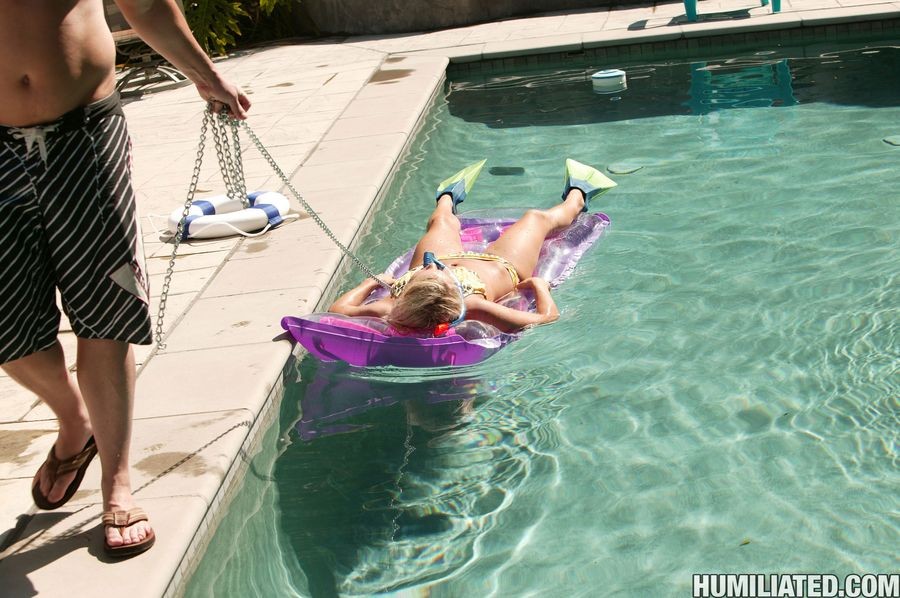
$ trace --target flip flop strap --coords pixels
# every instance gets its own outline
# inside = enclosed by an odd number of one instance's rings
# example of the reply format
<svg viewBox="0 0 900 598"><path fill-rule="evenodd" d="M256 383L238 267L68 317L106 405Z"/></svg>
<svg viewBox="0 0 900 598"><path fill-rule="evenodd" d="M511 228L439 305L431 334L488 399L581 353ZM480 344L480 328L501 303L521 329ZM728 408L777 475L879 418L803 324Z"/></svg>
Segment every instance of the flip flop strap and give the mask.
<svg viewBox="0 0 900 598"><path fill-rule="evenodd" d="M55 478L68 473L80 469L84 463L92 458L96 449L96 445L92 443L90 446L84 449L79 453L65 460L61 460L55 456L55 444L50 450L46 462L50 471L55 472Z"/></svg>
<svg viewBox="0 0 900 598"><path fill-rule="evenodd" d="M149 519L143 509L138 507L128 510L107 511L102 514L102 523L108 526L123 527L127 527L141 521L148 521Z"/></svg>

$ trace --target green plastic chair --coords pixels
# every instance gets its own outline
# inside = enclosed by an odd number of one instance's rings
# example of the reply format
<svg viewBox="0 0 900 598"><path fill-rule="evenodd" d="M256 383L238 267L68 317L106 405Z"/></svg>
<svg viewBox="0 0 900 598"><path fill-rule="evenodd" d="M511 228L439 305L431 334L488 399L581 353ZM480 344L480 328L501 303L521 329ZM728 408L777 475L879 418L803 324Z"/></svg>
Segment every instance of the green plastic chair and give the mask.
<svg viewBox="0 0 900 598"><path fill-rule="evenodd" d="M685 8L687 19L690 22L696 22L698 18L697 9L697 0L683 0ZM772 13L778 13L781 9L781 0L772 0ZM761 0L761 5L765 6L769 4L769 0Z"/></svg>

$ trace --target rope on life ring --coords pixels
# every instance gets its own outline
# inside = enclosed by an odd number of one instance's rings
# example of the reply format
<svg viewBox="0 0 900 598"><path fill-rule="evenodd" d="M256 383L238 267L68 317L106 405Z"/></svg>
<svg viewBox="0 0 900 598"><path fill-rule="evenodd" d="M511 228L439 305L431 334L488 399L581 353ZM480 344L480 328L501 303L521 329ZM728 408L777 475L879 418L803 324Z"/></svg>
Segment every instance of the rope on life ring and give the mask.
<svg viewBox="0 0 900 598"><path fill-rule="evenodd" d="M259 191L246 194L250 207L244 208L240 201L223 195L193 201L184 222L181 240L218 238L238 234L248 237L258 236L288 220L298 218L298 214L289 214L290 204L289 199L277 192L265 191ZM168 219L169 232L175 235L183 215L183 208L178 208L171 213Z"/></svg>

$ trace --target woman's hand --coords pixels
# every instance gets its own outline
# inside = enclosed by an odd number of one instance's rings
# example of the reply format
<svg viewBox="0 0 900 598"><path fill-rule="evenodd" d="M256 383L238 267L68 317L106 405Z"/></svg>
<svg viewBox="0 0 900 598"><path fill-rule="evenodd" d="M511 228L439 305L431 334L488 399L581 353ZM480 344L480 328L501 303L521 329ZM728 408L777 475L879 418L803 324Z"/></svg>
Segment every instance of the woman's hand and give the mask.
<svg viewBox="0 0 900 598"><path fill-rule="evenodd" d="M534 293L536 306L536 313L540 320L538 323L548 323L556 320L559 316L559 312L554 300L551 295L549 283L544 279L540 277L530 277L520 282L516 287L517 290L531 289Z"/></svg>
<svg viewBox="0 0 900 598"><path fill-rule="evenodd" d="M376 277L371 276L366 278L357 285L356 289L364 290L367 294L383 286L382 282L390 286L395 282L394 278L386 274L380 274Z"/></svg>
<svg viewBox="0 0 900 598"><path fill-rule="evenodd" d="M352 289L337 298L328 311L349 316L371 316L384 317L389 313L393 302L393 298L387 297L368 303L364 303L372 292L381 286L381 281L390 284L395 280L390 275L379 275L378 280L372 277L368 277Z"/></svg>
<svg viewBox="0 0 900 598"><path fill-rule="evenodd" d="M550 285L546 280L540 277L530 277L523 280L516 285L516 290L533 289L536 293L539 289L548 292L550 291Z"/></svg>

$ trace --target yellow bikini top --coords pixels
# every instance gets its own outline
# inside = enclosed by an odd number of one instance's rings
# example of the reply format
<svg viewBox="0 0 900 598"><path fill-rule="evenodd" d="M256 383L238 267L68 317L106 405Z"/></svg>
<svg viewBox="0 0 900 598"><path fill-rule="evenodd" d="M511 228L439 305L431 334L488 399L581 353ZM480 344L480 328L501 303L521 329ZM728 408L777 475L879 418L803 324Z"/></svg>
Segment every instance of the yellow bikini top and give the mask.
<svg viewBox="0 0 900 598"><path fill-rule="evenodd" d="M464 298L475 293L486 297L486 285L473 270L459 266L449 268L460 284ZM422 269L422 265L421 266L411 269L399 278L392 284L391 291L393 296L398 297L402 292L415 273ZM441 259L449 259L447 258L438 258Z"/></svg>

